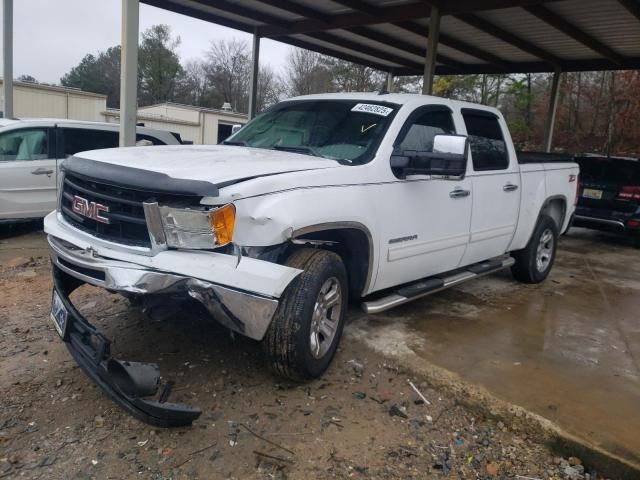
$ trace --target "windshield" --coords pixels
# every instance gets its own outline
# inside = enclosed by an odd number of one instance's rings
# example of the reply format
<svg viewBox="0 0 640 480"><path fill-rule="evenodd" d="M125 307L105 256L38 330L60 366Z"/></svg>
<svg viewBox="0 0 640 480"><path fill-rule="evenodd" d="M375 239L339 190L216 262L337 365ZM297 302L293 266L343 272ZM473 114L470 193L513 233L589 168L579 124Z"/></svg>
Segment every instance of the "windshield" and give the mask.
<svg viewBox="0 0 640 480"><path fill-rule="evenodd" d="M383 102L366 102L334 100L286 101L273 107L255 118L234 135L224 142L226 144L289 151L322 157L350 164L362 164L371 160L398 107L397 105Z"/></svg>

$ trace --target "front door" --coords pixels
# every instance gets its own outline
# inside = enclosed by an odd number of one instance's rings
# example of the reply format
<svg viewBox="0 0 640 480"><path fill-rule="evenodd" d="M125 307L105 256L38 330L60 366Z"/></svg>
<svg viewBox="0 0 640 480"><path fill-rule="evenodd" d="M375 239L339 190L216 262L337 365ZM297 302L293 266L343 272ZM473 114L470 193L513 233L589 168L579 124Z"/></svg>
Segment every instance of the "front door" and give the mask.
<svg viewBox="0 0 640 480"><path fill-rule="evenodd" d="M468 243L472 203L472 182L467 178L457 180L417 175L385 186L383 198L378 203L381 248L380 271L376 290L426 277L454 269L459 265ZM396 149L407 150L433 151L433 140L436 134L455 134L456 130L450 109L446 106L430 105L416 110L408 119L394 145Z"/></svg>
<svg viewBox="0 0 640 480"><path fill-rule="evenodd" d="M52 144L53 136L52 129L41 127L33 127L10 130L0 133L0 220L13 220L43 217L56 208L56 189L57 173L55 151Z"/></svg>
<svg viewBox="0 0 640 480"><path fill-rule="evenodd" d="M509 149L505 134L506 128L501 119L492 112L473 109L461 109L469 140L472 159L473 171L470 176L474 195L471 226L471 236L469 245L461 264L466 265L485 260L505 253L514 235L518 220L521 192L519 167L514 151Z"/></svg>

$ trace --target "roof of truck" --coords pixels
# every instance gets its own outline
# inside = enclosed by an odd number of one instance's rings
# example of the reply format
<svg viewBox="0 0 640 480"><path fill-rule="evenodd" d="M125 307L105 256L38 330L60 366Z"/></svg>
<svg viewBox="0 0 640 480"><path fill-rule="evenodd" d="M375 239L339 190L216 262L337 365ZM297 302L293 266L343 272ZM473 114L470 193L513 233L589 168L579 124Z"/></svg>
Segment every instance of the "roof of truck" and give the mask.
<svg viewBox="0 0 640 480"><path fill-rule="evenodd" d="M436 96L413 93L391 93L369 92L351 92L347 93L328 93L307 95L289 98L284 101L311 100L328 100L332 99L341 100L355 100L377 102L388 102L401 105L410 104L423 104L427 105L431 103L445 105L449 105L453 107L462 108L467 107L492 112L498 115L499 111L497 108L469 102L454 100Z"/></svg>

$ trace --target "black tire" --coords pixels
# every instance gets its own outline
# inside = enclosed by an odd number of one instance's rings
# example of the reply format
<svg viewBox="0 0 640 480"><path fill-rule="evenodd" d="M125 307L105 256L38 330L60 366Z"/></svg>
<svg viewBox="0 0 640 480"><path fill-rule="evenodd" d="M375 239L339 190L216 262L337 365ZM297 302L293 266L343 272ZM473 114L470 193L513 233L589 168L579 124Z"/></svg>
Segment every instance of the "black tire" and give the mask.
<svg viewBox="0 0 640 480"><path fill-rule="evenodd" d="M546 279L554 264L559 234L557 225L553 219L547 215L542 215L539 219L532 235L526 247L524 249L511 253L515 260L515 264L511 268L512 274L517 280L525 283L534 284L542 282ZM548 254L542 258L548 258L548 260L542 260L540 264L538 262L538 248L541 244L543 234L547 239L550 232L551 243L546 242Z"/></svg>
<svg viewBox="0 0 640 480"><path fill-rule="evenodd" d="M328 367L334 356L342 333L348 301L348 285L346 269L340 257L335 253L320 249L302 248L293 252L286 261L286 265L304 270L299 276L295 278L285 291L269 328L262 343L270 368L277 374L293 381L303 381L319 377ZM314 355L311 344L312 329L316 325L314 317L315 306L321 291L328 283L332 288L339 283L339 300L336 306L329 308L327 315L336 317L333 338L324 344L322 354L319 358L320 350ZM316 332L316 339L325 337ZM334 310L340 304L340 310Z"/></svg>

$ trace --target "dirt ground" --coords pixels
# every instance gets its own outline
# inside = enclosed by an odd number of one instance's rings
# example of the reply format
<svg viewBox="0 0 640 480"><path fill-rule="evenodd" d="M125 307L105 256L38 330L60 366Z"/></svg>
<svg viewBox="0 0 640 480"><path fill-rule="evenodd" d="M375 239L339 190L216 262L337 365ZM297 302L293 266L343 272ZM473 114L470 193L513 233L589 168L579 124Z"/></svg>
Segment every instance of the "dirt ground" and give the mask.
<svg viewBox="0 0 640 480"><path fill-rule="evenodd" d="M29 233L0 240L0 415L0 478L109 478L178 479L182 478L281 479L377 478L381 479L436 478L513 478L525 480L601 478L575 458L558 458L540 442L538 434L470 409L465 401L442 391L351 337L345 338L331 368L321 379L304 385L291 385L269 374L257 343L238 337L232 339L228 332L214 323L181 313L163 322L154 322L119 296L84 286L72 298L81 311L113 341L114 355L121 359L157 362L165 378L177 381L172 400L201 406L204 414L189 428L155 429L128 416L107 398L74 363L48 317L51 286L48 259L42 249L42 233ZM407 381L411 380L431 404L422 403Z"/></svg>

